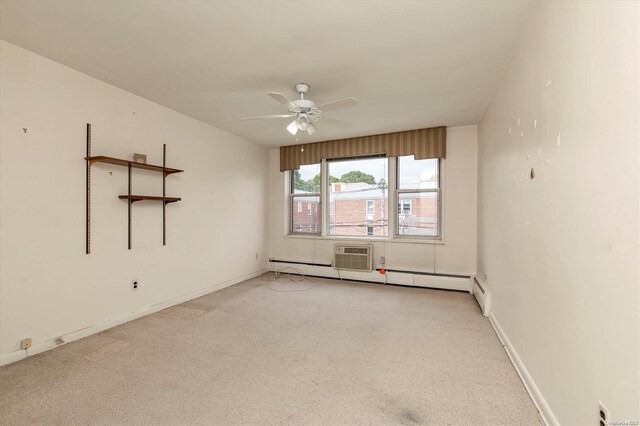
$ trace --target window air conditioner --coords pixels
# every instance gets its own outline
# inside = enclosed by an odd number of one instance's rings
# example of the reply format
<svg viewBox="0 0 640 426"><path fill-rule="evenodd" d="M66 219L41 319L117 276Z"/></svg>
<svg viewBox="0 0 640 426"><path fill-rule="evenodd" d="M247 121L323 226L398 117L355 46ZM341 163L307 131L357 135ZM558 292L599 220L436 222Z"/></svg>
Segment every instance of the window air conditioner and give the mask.
<svg viewBox="0 0 640 426"><path fill-rule="evenodd" d="M334 268L341 270L364 271L372 271L372 245L346 245L336 244L334 250Z"/></svg>

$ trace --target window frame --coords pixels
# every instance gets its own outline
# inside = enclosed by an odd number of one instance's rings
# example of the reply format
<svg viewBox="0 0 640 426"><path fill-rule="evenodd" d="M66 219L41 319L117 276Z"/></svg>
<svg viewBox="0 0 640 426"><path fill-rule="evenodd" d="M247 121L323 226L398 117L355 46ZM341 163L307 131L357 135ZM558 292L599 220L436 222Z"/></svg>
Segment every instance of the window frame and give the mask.
<svg viewBox="0 0 640 426"><path fill-rule="evenodd" d="M387 209L387 225L388 231L387 235L330 235L330 218L335 215L335 206L331 205L330 200L331 184L328 177L329 163L333 161L354 160L371 158L376 156L368 156L347 158L323 159L320 164L320 170L321 184L319 193L294 194L294 186L293 171L287 171L285 179L285 187L288 194L286 206L289 218L285 218L285 236L295 238L329 239L346 241L350 240L355 241L411 241L418 244L444 244L444 219L443 215L444 195L443 183L445 179L444 173L445 165L443 159L437 159L437 188L431 189L399 189L399 157L381 157L386 158L388 162L387 202L382 204L383 208ZM400 233L400 215L398 208L401 193L416 193L418 192L435 192L437 199L437 234L432 236L426 235L409 235ZM293 226L296 197L312 197L318 199L318 232L295 231ZM395 205L393 212L389 211L390 207ZM411 203L411 212L415 208ZM306 224L300 227L307 229Z"/></svg>
<svg viewBox="0 0 640 426"><path fill-rule="evenodd" d="M355 157L350 157L326 159L322 159L321 178L323 184L321 190L324 190L323 196L326 202L327 208L323 210L323 214L326 214L326 220L322 230L322 237L343 240L366 240L370 239L383 240L391 240L390 229L392 218L388 212L386 225L387 231L387 235L382 235L376 236L374 231L374 235L338 235L330 233L331 221L331 216L335 221L335 204L331 210L331 184L329 181L329 167L331 162L354 161L376 159L384 159L386 162L386 202L380 202L385 213L391 202L392 193L390 192L389 182L392 178L394 157L388 157L383 154L374 154ZM366 200L365 205L365 222L375 220L375 200ZM373 218L369 219L367 207L369 201L373 201ZM364 224L365 232L368 225Z"/></svg>
<svg viewBox="0 0 640 426"><path fill-rule="evenodd" d="M322 206L322 184L320 186L320 192L314 193L295 193L295 181L293 177L294 171L289 171L288 176L288 183L289 201L288 208L289 216L288 235L293 236L302 236L306 235L311 236L319 236L323 235L323 219L322 214L317 214L317 218L318 224L316 233L308 230L309 225L300 224L299 229L307 229L306 231L296 230L294 224L294 203L302 203L301 201L297 201L296 198L309 197L318 198L318 205ZM308 209L307 217L312 215L312 211L311 204L309 204ZM322 164L320 164L320 171L321 181L322 183L323 172ZM299 208L298 213L302 213L303 208ZM322 208L316 211L322 211Z"/></svg>
<svg viewBox="0 0 640 426"><path fill-rule="evenodd" d="M437 159L437 184L436 188L410 189L400 189L400 162L396 156L395 161L395 189L394 193L396 206L400 206L400 194L430 193L435 193L436 197L436 210L437 218L436 235L412 235L400 233L400 219L401 215L399 207L395 209L394 238L401 239L406 239L436 241L443 241L442 228L442 162L440 158ZM412 212L413 207L410 203Z"/></svg>

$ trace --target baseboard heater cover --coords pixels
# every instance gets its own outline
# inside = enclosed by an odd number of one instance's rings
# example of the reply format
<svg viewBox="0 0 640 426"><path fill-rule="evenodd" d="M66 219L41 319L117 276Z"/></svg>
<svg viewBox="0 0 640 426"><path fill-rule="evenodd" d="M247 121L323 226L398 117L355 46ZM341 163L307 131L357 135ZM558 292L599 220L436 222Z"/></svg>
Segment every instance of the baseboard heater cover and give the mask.
<svg viewBox="0 0 640 426"><path fill-rule="evenodd" d="M269 259L269 271L276 271L288 267L297 269L299 273L283 271L295 275L302 274L309 277L330 278L336 278L349 281L381 284L385 282L390 285L450 290L471 293L472 287L471 276L465 275L448 274L429 272L385 269L386 275L379 274L380 268L369 271L360 271L336 270L331 264L297 261L290 261L279 259Z"/></svg>
<svg viewBox="0 0 640 426"><path fill-rule="evenodd" d="M389 272L409 274L422 275L453 278L469 279L472 277L468 275L447 274L432 272L414 271L387 269L385 267L385 271ZM329 264L294 261L280 260L273 259L268 262L275 263L296 264L303 265L325 267L332 267L333 265ZM383 268L376 268L375 270L379 272Z"/></svg>
<svg viewBox="0 0 640 426"><path fill-rule="evenodd" d="M272 259L268 262L275 263L298 264L301 265L317 266L326 267L332 267L332 265L330 264L313 263L296 261L289 261Z"/></svg>
<svg viewBox="0 0 640 426"><path fill-rule="evenodd" d="M473 277L473 285L472 292L478 303L481 309L484 317L488 316L490 311L490 300L491 302L490 294L486 288L485 290L486 284L484 287L477 278L478 277Z"/></svg>
<svg viewBox="0 0 640 426"><path fill-rule="evenodd" d="M400 270L388 269L384 270L388 272L401 273L417 275L421 275L441 277L469 279L472 277L468 275L447 274L432 272L410 271ZM378 268L377 271L381 271L381 268Z"/></svg>
<svg viewBox="0 0 640 426"><path fill-rule="evenodd" d="M416 288L421 288L446 291L451 291L469 293L468 290L456 289L443 288L437 287L428 287L413 285L402 284L390 282L384 283L385 282L366 280L362 280L350 278L342 278L342 281L351 282L372 284L376 284L393 286L397 287ZM334 278L320 275L305 274L303 275L297 272L287 272L288 275L292 275L301 276L312 278Z"/></svg>

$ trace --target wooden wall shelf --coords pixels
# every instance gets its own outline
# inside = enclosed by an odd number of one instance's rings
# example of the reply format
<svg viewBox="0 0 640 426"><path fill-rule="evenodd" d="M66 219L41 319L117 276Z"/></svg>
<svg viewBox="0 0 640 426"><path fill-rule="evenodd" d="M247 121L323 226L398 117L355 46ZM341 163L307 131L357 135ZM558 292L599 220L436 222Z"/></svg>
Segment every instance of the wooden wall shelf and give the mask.
<svg viewBox="0 0 640 426"><path fill-rule="evenodd" d="M132 245L132 203L139 201L162 201L163 226L162 230L163 234L163 245L166 245L166 204L182 201L180 197L166 197L166 177L171 174L184 172L180 169L166 167L166 144L163 144L163 165L161 166L136 162L107 156L91 156L91 124L87 123L86 150L86 154L85 158L86 164L86 253L90 254L90 200L91 166L96 163L104 163L127 167L128 171L128 195L119 195L120 199L127 200L128 208L128 248L131 249ZM162 196L138 195L132 193L132 169L140 169L158 172L162 173Z"/></svg>
<svg viewBox="0 0 640 426"><path fill-rule="evenodd" d="M181 198L175 197L150 196L145 195L119 195L119 199L127 200L131 200L131 202L147 200L152 201L163 201L167 203L177 202L181 200Z"/></svg>
<svg viewBox="0 0 640 426"><path fill-rule="evenodd" d="M84 159L89 161L90 165L98 162L111 164L118 165L126 167L130 164L132 168L142 169L147 170L162 172L166 175L183 172L183 170L179 169L172 168L136 162L128 160L105 156L92 156Z"/></svg>

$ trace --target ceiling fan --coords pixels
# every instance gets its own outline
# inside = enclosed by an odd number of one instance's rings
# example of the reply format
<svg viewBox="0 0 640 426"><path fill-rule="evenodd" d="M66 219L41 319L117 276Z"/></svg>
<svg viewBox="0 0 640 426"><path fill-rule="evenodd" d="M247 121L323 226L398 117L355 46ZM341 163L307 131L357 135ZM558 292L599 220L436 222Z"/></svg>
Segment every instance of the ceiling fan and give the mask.
<svg viewBox="0 0 640 426"><path fill-rule="evenodd" d="M247 120L273 118L295 118L286 128L294 136L299 130L305 131L310 135L314 134L316 130L315 123L322 118L324 122L339 127L349 126L350 124L342 121L336 120L326 117L322 117L322 113L324 112L357 105L359 101L352 97L342 99L318 105L311 100L305 99L305 95L308 91L310 87L307 83L299 83L294 86L301 98L292 101L288 100L284 95L276 92L267 92L268 96L285 106L288 110L287 114L268 115L242 118L242 120Z"/></svg>

